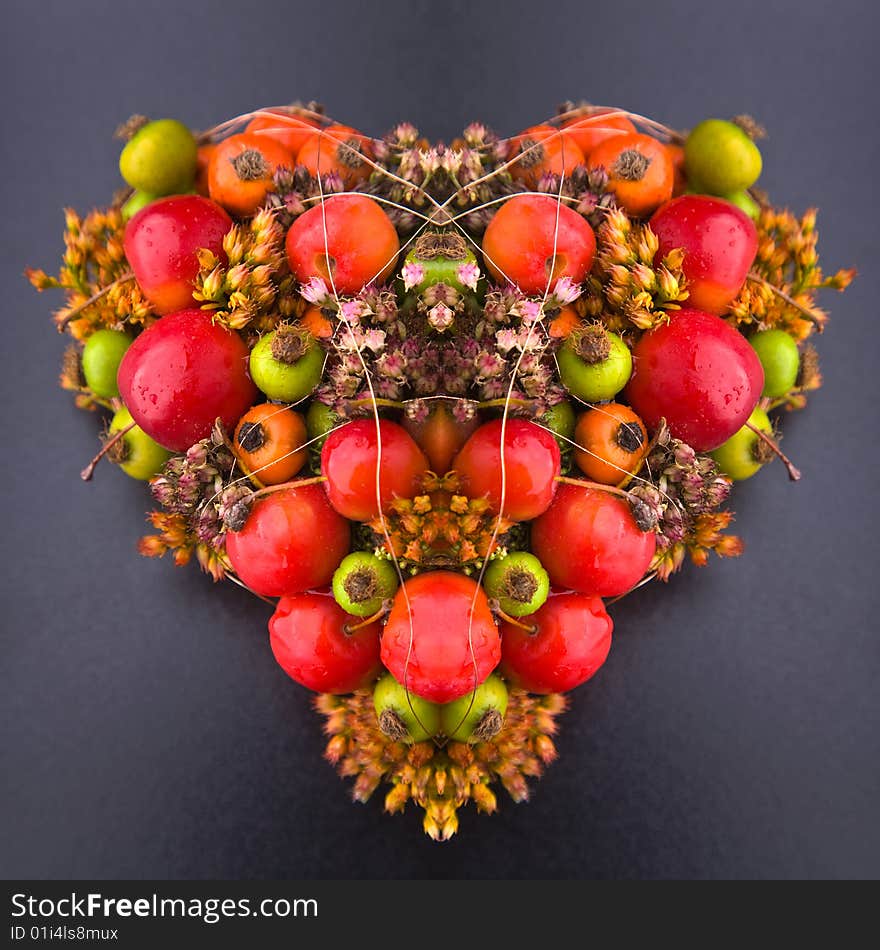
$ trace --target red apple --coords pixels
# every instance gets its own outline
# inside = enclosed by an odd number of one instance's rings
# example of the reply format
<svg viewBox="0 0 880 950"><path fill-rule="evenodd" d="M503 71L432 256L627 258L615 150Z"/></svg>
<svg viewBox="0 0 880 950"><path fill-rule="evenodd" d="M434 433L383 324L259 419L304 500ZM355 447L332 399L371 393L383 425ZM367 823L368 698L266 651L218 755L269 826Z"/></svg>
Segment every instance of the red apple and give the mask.
<svg viewBox="0 0 880 950"><path fill-rule="evenodd" d="M728 201L703 195L683 195L667 202L657 210L650 220L651 227L659 238L659 249L655 258L656 264L673 249L684 248L685 254L682 269L688 281L689 306L713 314L722 314L742 288L756 255L758 243L756 227L750 217Z"/></svg>
<svg viewBox="0 0 880 950"><path fill-rule="evenodd" d="M282 598L269 622L271 648L278 663L292 679L309 689L324 693L348 693L371 684L381 672L379 657L379 624L374 623L349 632L348 628L361 623L361 619L347 615L328 592L308 592Z"/></svg>
<svg viewBox="0 0 880 950"><path fill-rule="evenodd" d="M541 295L561 277L567 277L576 282L582 282L590 270L596 250L595 235L585 218L553 197L541 195L515 195L503 203L486 228L482 244L486 268L499 283L514 283L524 294Z"/></svg>
<svg viewBox="0 0 880 950"><path fill-rule="evenodd" d="M428 460L415 442L402 426L385 419L379 420L378 429L374 418L362 418L338 427L327 436L321 451L321 473L326 478L325 486L330 505L343 516L352 520L364 522L376 517L396 497L411 498L419 493L422 476L429 467ZM379 467L377 486L377 462Z"/></svg>
<svg viewBox="0 0 880 950"><path fill-rule="evenodd" d="M296 278L304 283L315 277L323 278L339 294L357 294L370 282L381 282L393 273L399 251L399 239L393 224L377 202L363 195L341 195L330 197L307 211L295 220L287 233L286 248L289 265Z"/></svg>
<svg viewBox="0 0 880 950"><path fill-rule="evenodd" d="M640 530L626 501L607 491L563 483L559 488L551 507L531 524L531 544L533 553L538 557L548 574L552 585L586 594L611 597L625 593L638 583L647 571L656 549L656 536L653 531L645 532Z"/></svg>
<svg viewBox="0 0 880 950"><path fill-rule="evenodd" d="M328 585L336 569L349 550L351 542L349 524L330 507L319 485L306 485L274 491L256 501L241 530L226 532L226 547L233 569L244 584L257 593L266 596L285 596Z"/></svg>
<svg viewBox="0 0 880 950"><path fill-rule="evenodd" d="M227 212L210 199L197 195L163 197L150 203L130 219L125 229L124 248L126 257L144 294L159 314L168 314L194 305L193 284L199 271L198 250L207 248L224 264L228 261L222 245L224 237L232 226L232 221Z"/></svg>
<svg viewBox="0 0 880 950"><path fill-rule="evenodd" d="M553 500L561 465L560 449L553 435L546 429L528 420L514 417L507 419L504 427L504 457L502 466L502 422L499 418L483 424L471 435L453 461L453 467L462 479L462 491L471 498L487 498L495 512L503 510L504 516L516 521L529 521L544 512Z"/></svg>
<svg viewBox="0 0 880 950"><path fill-rule="evenodd" d="M613 624L600 597L570 592L552 595L538 610L524 619L525 625L535 628L533 633L518 624L507 623L502 624L502 672L507 679L518 687L534 693L564 692L574 688L592 677L606 660L611 646Z"/></svg>
<svg viewBox="0 0 880 950"><path fill-rule="evenodd" d="M670 322L645 333L633 348L633 373L624 391L627 400L649 429L655 429L663 417L672 434L700 452L710 451L723 443L744 425L760 398L764 383L764 374L759 358L744 336L716 316L695 309L682 309L671 316Z"/></svg>
<svg viewBox="0 0 880 950"><path fill-rule="evenodd" d="M429 571L411 578L398 590L382 634L381 651L382 661L398 682L422 698L439 703L449 702L472 691L489 676L500 660L501 648L498 631L485 592L473 579L453 571Z"/></svg>
<svg viewBox="0 0 880 950"><path fill-rule="evenodd" d="M248 374L248 348L237 334L213 322L210 313L189 309L163 317L138 336L125 353L118 370L117 381L121 398L137 425L159 444L175 452L184 451L196 442L208 436L218 417L230 432L237 421L256 401L258 393Z"/></svg>

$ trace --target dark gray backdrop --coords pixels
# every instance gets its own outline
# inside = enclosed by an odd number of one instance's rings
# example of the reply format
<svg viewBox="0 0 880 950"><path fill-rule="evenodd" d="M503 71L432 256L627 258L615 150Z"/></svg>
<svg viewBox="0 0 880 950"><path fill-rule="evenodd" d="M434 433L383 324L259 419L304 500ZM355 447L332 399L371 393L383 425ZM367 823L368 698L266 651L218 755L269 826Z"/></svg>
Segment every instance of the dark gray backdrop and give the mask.
<svg viewBox="0 0 880 950"><path fill-rule="evenodd" d="M876 13L871 2L591 3L454 2L360 3L55 2L16 0L6 6L3 46L3 284L4 528L2 679L3 874L10 877L305 877L875 876L878 872L878 644L876 632L877 230ZM423 838L415 813L384 818L379 801L356 807L321 755L322 737L307 694L283 676L266 645L267 608L236 589L134 553L148 501L142 486L107 468L84 486L77 473L97 445L98 420L78 412L54 383L62 343L47 318L56 298L34 295L20 276L25 264L54 268L59 254L62 205L91 208L118 187L113 126L135 111L205 127L233 113L297 98L321 98L333 114L376 135L406 117L434 136L449 136L474 117L509 133L542 118L568 97L624 105L683 128L707 116L751 112L770 128L762 183L781 204L822 206L820 250L829 268L856 264L863 274L847 295L826 300L835 317L821 344L826 385L805 414L787 420L785 446L805 473L794 487L777 464L737 489L734 501L747 555L645 590L614 608L615 646L603 673L576 695L559 742L561 757L524 807L505 802L492 820L464 813L460 836L442 847Z"/></svg>

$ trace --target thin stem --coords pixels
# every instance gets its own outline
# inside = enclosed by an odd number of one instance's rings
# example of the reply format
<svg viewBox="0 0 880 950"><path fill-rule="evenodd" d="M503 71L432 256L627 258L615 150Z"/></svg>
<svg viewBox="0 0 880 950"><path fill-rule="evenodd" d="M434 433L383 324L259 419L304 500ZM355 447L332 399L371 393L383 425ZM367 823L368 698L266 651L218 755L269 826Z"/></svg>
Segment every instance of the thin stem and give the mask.
<svg viewBox="0 0 880 950"><path fill-rule="evenodd" d="M377 612L370 616L362 619L356 624L347 624L343 625L343 632L349 635L382 619L388 612L390 608L390 602L386 600Z"/></svg>
<svg viewBox="0 0 880 950"><path fill-rule="evenodd" d="M112 282L95 293L85 301L75 307L66 314L62 320L58 322L58 331L63 333L68 324L82 312L117 286L123 283L133 280L135 275L131 272L127 272Z"/></svg>
<svg viewBox="0 0 880 950"><path fill-rule="evenodd" d="M480 409L495 408L502 408L508 405L516 405L523 408L532 408L534 404L533 400L522 399L514 397L509 399L499 398L483 401L478 404Z"/></svg>
<svg viewBox="0 0 880 950"><path fill-rule="evenodd" d="M294 480L274 485L267 486L259 489L250 496L250 501L280 491L299 488L322 483L326 481L325 476L316 476L314 477L298 480Z"/></svg>
<svg viewBox="0 0 880 950"><path fill-rule="evenodd" d="M513 617L508 614L496 603L493 607L494 612L506 622L522 629L532 635L537 634L538 630L537 625L524 623L522 620Z"/></svg>
<svg viewBox="0 0 880 950"><path fill-rule="evenodd" d="M250 593L273 608L277 606L277 600L273 600L253 590L241 581L235 574L228 570L224 574L226 578Z"/></svg>
<svg viewBox="0 0 880 950"><path fill-rule="evenodd" d="M762 440L784 464L787 470L790 480L797 481L801 479L802 475L800 471L782 451L777 442L773 439L765 432L750 422L746 422L746 426Z"/></svg>
<svg viewBox="0 0 880 950"><path fill-rule="evenodd" d="M80 476L83 481L90 481L97 465L107 453L115 445L130 431L135 427L136 423L132 422L124 428L118 431L109 439L104 444L101 449L93 458L87 466L81 471Z"/></svg>
<svg viewBox="0 0 880 950"><path fill-rule="evenodd" d="M585 480L560 475L555 478L557 482L583 488L587 488L604 491L617 495L629 501L632 497L629 492L616 486Z"/></svg>
<svg viewBox="0 0 880 950"><path fill-rule="evenodd" d="M748 274L748 279L756 283L759 283L766 287L803 315L807 319L814 324L819 332L823 331L824 327L822 322L818 316L808 308L799 303L784 291L756 273L752 272Z"/></svg>
<svg viewBox="0 0 880 950"><path fill-rule="evenodd" d="M362 398L348 402L348 406L355 409L367 406L375 406L402 410L406 408L406 403L384 398Z"/></svg>
<svg viewBox="0 0 880 950"><path fill-rule="evenodd" d="M631 588L623 593L605 601L605 606L607 607L616 603L636 590L644 586L657 577L657 571L652 571L644 577L635 585Z"/></svg>

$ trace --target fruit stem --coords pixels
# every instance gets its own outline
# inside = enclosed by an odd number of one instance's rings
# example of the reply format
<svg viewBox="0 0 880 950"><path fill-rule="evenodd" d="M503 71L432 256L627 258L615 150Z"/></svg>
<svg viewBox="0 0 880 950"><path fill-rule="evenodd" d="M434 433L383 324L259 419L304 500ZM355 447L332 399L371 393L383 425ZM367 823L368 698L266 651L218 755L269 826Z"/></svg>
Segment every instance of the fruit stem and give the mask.
<svg viewBox="0 0 880 950"><path fill-rule="evenodd" d="M251 501L274 492L295 488L299 488L321 483L326 481L325 476L316 476L309 478L289 481L275 485L266 486L254 492L250 497Z"/></svg>
<svg viewBox="0 0 880 950"><path fill-rule="evenodd" d="M83 481L88 481L92 478L95 468L102 458L130 431L135 427L136 423L133 421L124 428L119 430L109 439L104 444L101 449L93 458L87 466L81 471L80 476Z"/></svg>
<svg viewBox="0 0 880 950"><path fill-rule="evenodd" d="M583 488L588 488L605 491L615 494L627 500L631 499L630 493L623 489L616 486L585 480L560 475L555 478L557 482Z"/></svg>
<svg viewBox="0 0 880 950"><path fill-rule="evenodd" d="M479 402L478 404L481 409L494 408L504 408L511 405L515 405L524 408L533 408L534 402L530 400L512 397L510 398L497 398Z"/></svg>
<svg viewBox="0 0 880 950"><path fill-rule="evenodd" d="M750 422L746 422L746 426L762 440L784 464L787 470L790 480L797 481L801 479L801 473L781 450L777 442L766 433Z"/></svg>
<svg viewBox="0 0 880 950"><path fill-rule="evenodd" d="M503 620L508 623L518 627L533 635L538 633L538 626L534 624L528 624L517 618L512 617L504 611L496 601L492 601L492 609Z"/></svg>
<svg viewBox="0 0 880 950"><path fill-rule="evenodd" d="M605 601L605 606L607 607L613 605L638 589L644 586L657 577L657 571L652 571L642 578L638 583L628 590L623 593Z"/></svg>
<svg viewBox="0 0 880 950"><path fill-rule="evenodd" d="M348 406L352 408L371 407L373 406L387 408L398 409L402 410L406 408L406 403L384 398L362 398L348 402Z"/></svg>
<svg viewBox="0 0 880 950"><path fill-rule="evenodd" d="M245 584L230 570L226 570L224 576L229 580L259 599L274 608L277 606L277 601L256 592Z"/></svg>
<svg viewBox="0 0 880 950"><path fill-rule="evenodd" d="M793 299L790 295L761 276L751 271L748 275L748 279L754 282L762 284L801 313L811 322L816 326L818 332L823 332L824 327L822 322L815 313Z"/></svg>
<svg viewBox="0 0 880 950"><path fill-rule="evenodd" d="M361 620L356 624L343 624L343 632L349 635L365 627L382 619L390 611L390 601L385 600L379 610L374 614Z"/></svg>
<svg viewBox="0 0 880 950"><path fill-rule="evenodd" d="M57 324L59 332L64 332L68 324L74 319L83 311L105 295L116 286L134 279L134 272L127 272L95 293L85 301L75 307L67 313L61 321Z"/></svg>

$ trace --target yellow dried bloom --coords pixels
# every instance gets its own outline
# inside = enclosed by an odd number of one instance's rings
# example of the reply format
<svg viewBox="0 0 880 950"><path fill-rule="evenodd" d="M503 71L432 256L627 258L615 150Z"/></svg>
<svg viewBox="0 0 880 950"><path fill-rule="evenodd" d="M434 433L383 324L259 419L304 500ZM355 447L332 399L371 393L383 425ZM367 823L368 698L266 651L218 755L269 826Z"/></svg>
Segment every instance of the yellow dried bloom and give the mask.
<svg viewBox="0 0 880 950"><path fill-rule="evenodd" d="M503 728L492 740L470 744L459 742L438 743L424 742L408 745L389 739L379 730L370 690L361 690L349 696L319 695L314 702L318 711L326 717L325 732L329 737L325 755L341 776L354 778L353 795L357 801L366 801L383 781L391 786L384 799L387 812L399 814L410 800L424 810L423 828L434 840L448 840L458 829L458 810L471 801L481 813L491 814L497 810L498 800L490 785L499 781L517 803L528 799L528 778L538 778L557 753L551 735L557 731L555 719L567 706L561 695L533 696L516 688L510 692Z"/></svg>
<svg viewBox="0 0 880 950"><path fill-rule="evenodd" d="M228 260L224 267L212 253L205 251L200 254L200 270L196 280L195 299L202 302L202 308L212 310L215 321L235 330L246 330L260 334L271 331L284 319L299 315L305 306L296 291L296 284L289 272L284 245L284 227L271 210L263 209L249 221L234 225L224 237L223 244Z"/></svg>
<svg viewBox="0 0 880 950"><path fill-rule="evenodd" d="M127 325L148 325L154 317L151 308L133 277L124 256L123 243L124 224L119 207L95 209L82 219L72 208L65 211L65 249L59 274L53 277L38 269L29 269L24 273L38 291L55 288L67 291L66 305L53 315L59 329L68 329L75 338L84 339L100 328L121 329Z"/></svg>
<svg viewBox="0 0 880 950"><path fill-rule="evenodd" d="M618 332L649 329L668 319L667 311L677 309L688 296L682 269L683 254L677 248L655 265L654 259L659 247L658 238L649 225L632 221L621 209L611 209L597 230L597 254L593 269L577 307L582 316L601 319L609 329Z"/></svg>
<svg viewBox="0 0 880 950"><path fill-rule="evenodd" d="M763 206L756 224L758 232L758 249L751 275L729 309L728 318L734 325L757 324L761 329L781 328L798 340L803 340L817 329L821 331L827 320L827 314L815 305L815 292L824 288L844 290L856 275L853 269L843 269L829 277L824 276L820 268L817 250L816 209L809 209L799 220L791 211Z"/></svg>

